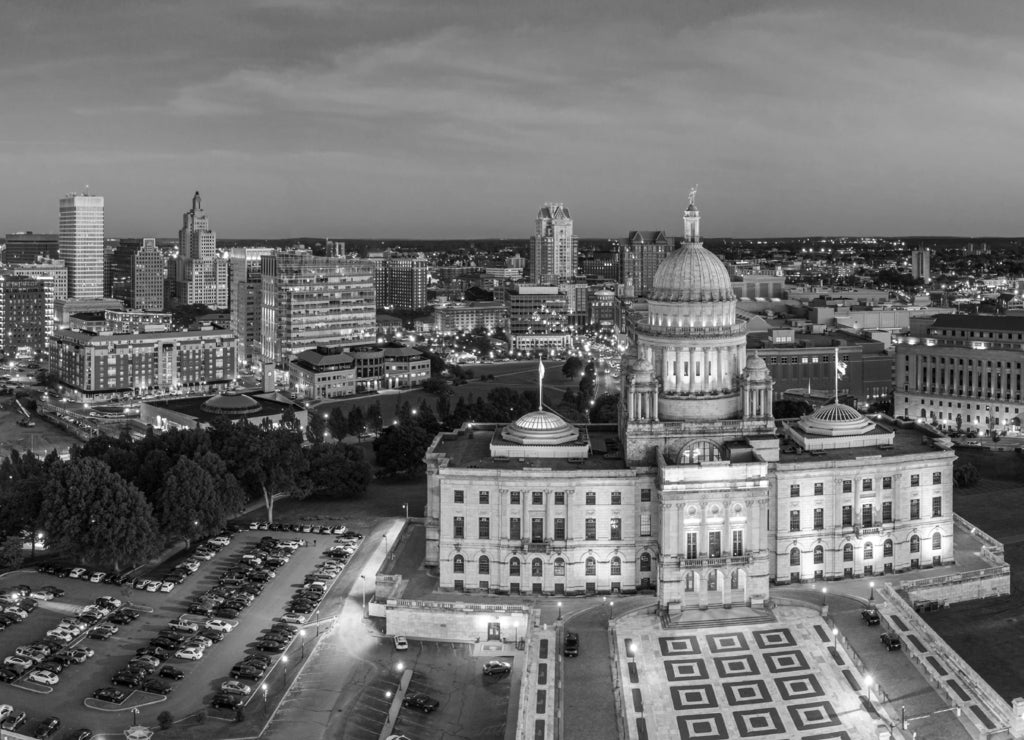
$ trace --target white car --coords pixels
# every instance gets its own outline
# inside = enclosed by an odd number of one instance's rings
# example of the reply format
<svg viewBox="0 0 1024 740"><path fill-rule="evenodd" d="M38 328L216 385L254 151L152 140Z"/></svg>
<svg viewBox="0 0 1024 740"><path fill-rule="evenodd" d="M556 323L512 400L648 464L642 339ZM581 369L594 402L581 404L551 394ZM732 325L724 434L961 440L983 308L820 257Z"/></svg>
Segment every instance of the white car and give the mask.
<svg viewBox="0 0 1024 740"><path fill-rule="evenodd" d="M234 629L235 625L227 621L220 619L212 619L206 622L205 627L212 630L220 632L230 632Z"/></svg>
<svg viewBox="0 0 1024 740"><path fill-rule="evenodd" d="M197 647L188 647L178 650L175 654L176 658L196 661L201 659L204 655L203 650Z"/></svg>
<svg viewBox="0 0 1024 740"><path fill-rule="evenodd" d="M221 684L220 690L225 693L236 694L246 696L250 694L252 690L252 688L246 684L236 680L229 680Z"/></svg>
<svg viewBox="0 0 1024 740"><path fill-rule="evenodd" d="M147 585L145 589L148 592L157 592L160 588L162 581L150 581Z"/></svg>
<svg viewBox="0 0 1024 740"><path fill-rule="evenodd" d="M14 709L12 705L6 704L0 704L0 723L13 713Z"/></svg>
<svg viewBox="0 0 1024 740"><path fill-rule="evenodd" d="M211 544L223 547L230 544L230 539L225 536L218 536L208 540Z"/></svg>
<svg viewBox="0 0 1024 740"><path fill-rule="evenodd" d="M199 624L181 619L169 621L168 626L175 630L190 633L196 633L199 629Z"/></svg>
<svg viewBox="0 0 1024 740"><path fill-rule="evenodd" d="M214 556L213 552L197 550L193 554L194 557L203 560L207 561L211 560Z"/></svg>
<svg viewBox="0 0 1024 740"><path fill-rule="evenodd" d="M28 675L28 679L41 684L50 685L54 685L59 682L59 678L55 673L44 670L37 670L32 672Z"/></svg>
<svg viewBox="0 0 1024 740"><path fill-rule="evenodd" d="M104 572L94 572L89 580L93 583L101 583L107 574Z"/></svg>
<svg viewBox="0 0 1024 740"><path fill-rule="evenodd" d="M61 621L56 629L62 629L71 632L76 635L81 634L84 628L82 624L76 620L66 618Z"/></svg>
<svg viewBox="0 0 1024 740"><path fill-rule="evenodd" d="M54 599L54 594L49 591L39 590L35 590L30 593L30 597L39 601L48 601ZM8 705L0 705L1 706L10 706Z"/></svg>
<svg viewBox="0 0 1024 740"><path fill-rule="evenodd" d="M193 559L185 561L182 565L191 572L196 572L201 565L201 561Z"/></svg>
<svg viewBox="0 0 1024 740"><path fill-rule="evenodd" d="M28 618L28 613L23 610L13 606L7 606L3 611L4 613L13 615L23 620Z"/></svg>
<svg viewBox="0 0 1024 740"><path fill-rule="evenodd" d="M119 599L114 597L109 596L100 597L103 599L112 607L116 609L123 606L123 602Z"/></svg>
<svg viewBox="0 0 1024 740"><path fill-rule="evenodd" d="M174 582L165 581L159 584L159 591L164 592L169 592L173 590L175 586Z"/></svg>
<svg viewBox="0 0 1024 740"><path fill-rule="evenodd" d="M23 669L27 669L32 667L36 664L28 658L19 656L9 656L4 659L4 665L13 666Z"/></svg>
<svg viewBox="0 0 1024 740"><path fill-rule="evenodd" d="M71 642L77 635L68 629L62 628L56 628L47 631L46 635L48 636L66 643Z"/></svg>
<svg viewBox="0 0 1024 740"><path fill-rule="evenodd" d="M87 572L85 568L77 567L69 571L68 577L74 579L79 579Z"/></svg>
<svg viewBox="0 0 1024 740"><path fill-rule="evenodd" d="M307 621L307 616L303 614L295 613L286 613L281 617L281 621L288 623L297 623L302 624Z"/></svg>
<svg viewBox="0 0 1024 740"><path fill-rule="evenodd" d="M394 644L396 650L403 651L408 650L409 646L407 639L403 636L395 636L393 640Z"/></svg>

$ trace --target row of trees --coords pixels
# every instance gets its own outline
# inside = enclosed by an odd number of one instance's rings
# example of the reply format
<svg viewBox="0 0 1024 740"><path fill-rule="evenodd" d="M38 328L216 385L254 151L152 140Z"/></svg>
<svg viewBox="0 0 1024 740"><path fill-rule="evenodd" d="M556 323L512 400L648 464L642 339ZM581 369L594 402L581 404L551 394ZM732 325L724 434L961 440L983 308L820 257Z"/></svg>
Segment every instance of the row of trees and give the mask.
<svg viewBox="0 0 1024 740"><path fill-rule="evenodd" d="M158 435L151 431L144 439L98 437L72 450L71 460L61 461L54 453L44 458L14 453L0 464L0 505L5 515L0 522L0 535L20 538L23 532L43 531L50 546L91 564L120 568L149 558L171 542L183 539L188 541L218 530L250 500L262 496L272 521L274 497L284 494L300 499L314 494L345 498L362 495L372 476L360 449L343 444L305 443L296 423L274 429L219 420L208 430L174 430Z"/></svg>

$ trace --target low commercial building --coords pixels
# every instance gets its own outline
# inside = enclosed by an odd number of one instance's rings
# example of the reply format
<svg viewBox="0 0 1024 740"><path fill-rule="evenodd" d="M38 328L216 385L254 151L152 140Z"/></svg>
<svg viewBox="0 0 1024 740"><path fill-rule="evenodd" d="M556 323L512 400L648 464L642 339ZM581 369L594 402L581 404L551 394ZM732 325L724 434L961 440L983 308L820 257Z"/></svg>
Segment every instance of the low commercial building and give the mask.
<svg viewBox="0 0 1024 740"><path fill-rule="evenodd" d="M303 430L308 422L308 412L302 404L293 402L276 394L245 394L229 391L217 395L142 402L140 406L140 422L161 431L176 429L196 429L209 428L216 419L228 419L234 421L245 421L261 427L265 422L274 427L281 423L283 415L290 409Z"/></svg>
<svg viewBox="0 0 1024 740"><path fill-rule="evenodd" d="M430 360L418 350L407 347L340 347L319 346L301 353L289 365L291 386L301 398L315 400L341 397L369 391L415 387L423 384L430 375Z"/></svg>
<svg viewBox="0 0 1024 740"><path fill-rule="evenodd" d="M492 331L503 327L505 323L505 304L500 301L477 301L462 303L452 303L435 307L435 321L434 328L437 333L454 333L460 331L471 331L478 328L486 329Z"/></svg>
<svg viewBox="0 0 1024 740"><path fill-rule="evenodd" d="M320 346L314 349L301 352L289 365L290 385L303 399L326 399L354 395L357 389L355 359L353 355L339 348Z"/></svg>

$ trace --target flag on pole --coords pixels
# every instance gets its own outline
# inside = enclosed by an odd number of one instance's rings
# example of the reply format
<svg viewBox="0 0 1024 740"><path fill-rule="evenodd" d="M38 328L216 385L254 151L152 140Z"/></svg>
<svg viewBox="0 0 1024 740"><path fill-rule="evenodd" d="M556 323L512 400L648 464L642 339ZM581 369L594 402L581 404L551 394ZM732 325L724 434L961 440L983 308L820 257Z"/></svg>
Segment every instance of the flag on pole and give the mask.
<svg viewBox="0 0 1024 740"><path fill-rule="evenodd" d="M539 359L538 362L539 368L538 370L540 379L543 379L545 375L545 369L543 363L541 359Z"/></svg>
<svg viewBox="0 0 1024 740"><path fill-rule="evenodd" d="M839 360L837 355L836 366L836 370L840 378L841 377L845 377L847 370L847 363Z"/></svg>

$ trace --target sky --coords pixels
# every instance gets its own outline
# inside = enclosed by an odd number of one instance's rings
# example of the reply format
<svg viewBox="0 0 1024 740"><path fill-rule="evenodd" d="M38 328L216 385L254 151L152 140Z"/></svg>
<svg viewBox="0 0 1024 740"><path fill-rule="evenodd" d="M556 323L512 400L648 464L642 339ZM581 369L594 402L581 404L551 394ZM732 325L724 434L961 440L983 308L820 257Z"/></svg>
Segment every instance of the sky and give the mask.
<svg viewBox="0 0 1024 740"><path fill-rule="evenodd" d="M549 200L567 204L580 237L624 236L630 229L663 229L678 235L689 189L696 183L704 236L907 235L1017 236L1022 234L1024 76L1024 5L1017 0L812 0L648 0L514 0L9 0L0 5L0 175L0 231L56 231L59 196L85 190L105 196L107 236L175 236L196 189L214 227L225 238L309 236L397 239L529 237L538 208Z"/></svg>

